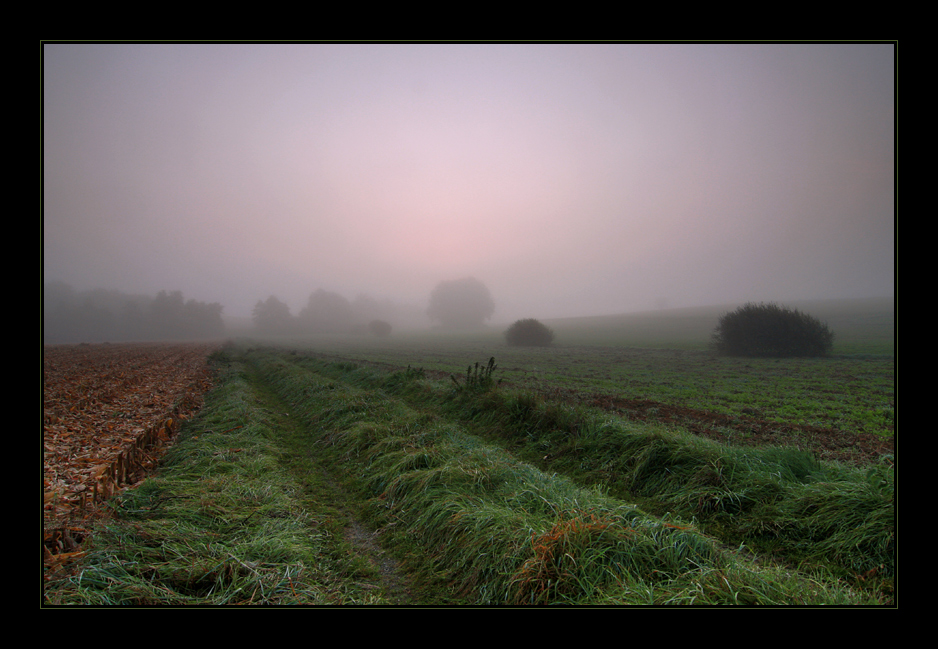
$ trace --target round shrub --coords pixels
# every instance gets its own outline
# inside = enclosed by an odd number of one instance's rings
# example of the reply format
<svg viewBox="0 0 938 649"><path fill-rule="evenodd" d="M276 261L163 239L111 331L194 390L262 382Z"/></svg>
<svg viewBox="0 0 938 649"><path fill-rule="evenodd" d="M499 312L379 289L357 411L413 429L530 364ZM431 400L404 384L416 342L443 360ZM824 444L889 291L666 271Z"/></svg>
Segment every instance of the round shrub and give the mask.
<svg viewBox="0 0 938 649"><path fill-rule="evenodd" d="M747 304L721 316L712 336L714 350L723 355L753 357L806 357L827 355L832 350L834 334L826 324L807 314L771 303Z"/></svg>
<svg viewBox="0 0 938 649"><path fill-rule="evenodd" d="M522 319L513 323L505 333L505 337L508 344L514 346L549 346L552 342L554 338L554 332L536 319Z"/></svg>

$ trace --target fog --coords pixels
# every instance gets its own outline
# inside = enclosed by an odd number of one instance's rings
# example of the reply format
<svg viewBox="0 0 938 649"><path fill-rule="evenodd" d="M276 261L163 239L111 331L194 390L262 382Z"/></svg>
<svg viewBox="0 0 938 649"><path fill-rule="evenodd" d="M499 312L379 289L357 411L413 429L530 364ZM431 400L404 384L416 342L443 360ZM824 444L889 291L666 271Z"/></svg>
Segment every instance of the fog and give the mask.
<svg viewBox="0 0 938 649"><path fill-rule="evenodd" d="M226 316L249 317L256 303L274 294L297 314L317 290L426 309L430 294L441 281L474 276L488 287L496 305L492 322L602 314L715 304L891 296L895 285L895 48L892 44L322 45L47 44L43 45L43 281L134 294L180 291L198 303L221 303Z"/></svg>

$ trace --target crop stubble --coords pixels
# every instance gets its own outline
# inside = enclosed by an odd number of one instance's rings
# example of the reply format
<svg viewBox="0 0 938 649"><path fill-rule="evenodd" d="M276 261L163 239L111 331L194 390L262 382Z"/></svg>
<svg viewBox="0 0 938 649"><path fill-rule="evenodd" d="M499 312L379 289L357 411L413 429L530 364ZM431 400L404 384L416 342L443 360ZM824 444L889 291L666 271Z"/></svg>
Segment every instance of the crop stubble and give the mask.
<svg viewBox="0 0 938 649"><path fill-rule="evenodd" d="M43 492L44 556L47 564L65 561L76 550L94 517L101 514L100 503L117 491L133 485L155 466L162 450L173 437L181 420L188 418L200 408L202 395L212 387L206 358L218 345L204 344L153 344L46 345L43 350Z"/></svg>

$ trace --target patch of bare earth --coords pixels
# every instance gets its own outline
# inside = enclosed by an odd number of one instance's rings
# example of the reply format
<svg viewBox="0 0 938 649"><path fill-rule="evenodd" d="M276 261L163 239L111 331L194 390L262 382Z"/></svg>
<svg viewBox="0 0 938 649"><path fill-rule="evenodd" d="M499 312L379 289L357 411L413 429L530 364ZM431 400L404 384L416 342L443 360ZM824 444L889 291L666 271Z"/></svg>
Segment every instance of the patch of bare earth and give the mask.
<svg viewBox="0 0 938 649"><path fill-rule="evenodd" d="M375 537L375 533L369 530L356 520L352 519L351 523L345 529L344 538L349 543L378 571L381 583L391 603L396 604L409 604L412 598L405 578L402 573L399 563L385 552L378 543Z"/></svg>

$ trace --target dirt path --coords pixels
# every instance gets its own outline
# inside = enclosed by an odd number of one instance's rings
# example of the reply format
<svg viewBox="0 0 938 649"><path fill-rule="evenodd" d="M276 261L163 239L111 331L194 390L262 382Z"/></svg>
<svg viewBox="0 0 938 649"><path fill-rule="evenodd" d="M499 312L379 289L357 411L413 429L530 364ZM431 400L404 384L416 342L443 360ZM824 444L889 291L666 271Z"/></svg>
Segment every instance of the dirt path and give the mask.
<svg viewBox="0 0 938 649"><path fill-rule="evenodd" d="M382 549L376 539L376 533L368 529L358 520L353 518L345 528L345 538L379 573L383 589L391 603L397 605L405 605L415 603L412 590L408 580L401 568L399 562Z"/></svg>
<svg viewBox="0 0 938 649"><path fill-rule="evenodd" d="M309 437L289 403L285 402L264 382L263 378L250 372L248 376L255 393L261 400L265 408L274 415L281 433L279 441L291 450L286 457L302 457L303 461L285 461L292 472L297 474L298 482L307 486L304 498L310 507L321 511L322 503L328 503L329 514L336 526L340 528L343 541L348 544L358 560L367 563L375 572L378 582L374 587L379 588L388 604L399 605L419 604L419 598L414 593L409 576L396 559L382 547L376 533L356 513L363 505L333 475L327 466L320 462L308 443ZM311 465L317 475L310 475Z"/></svg>

